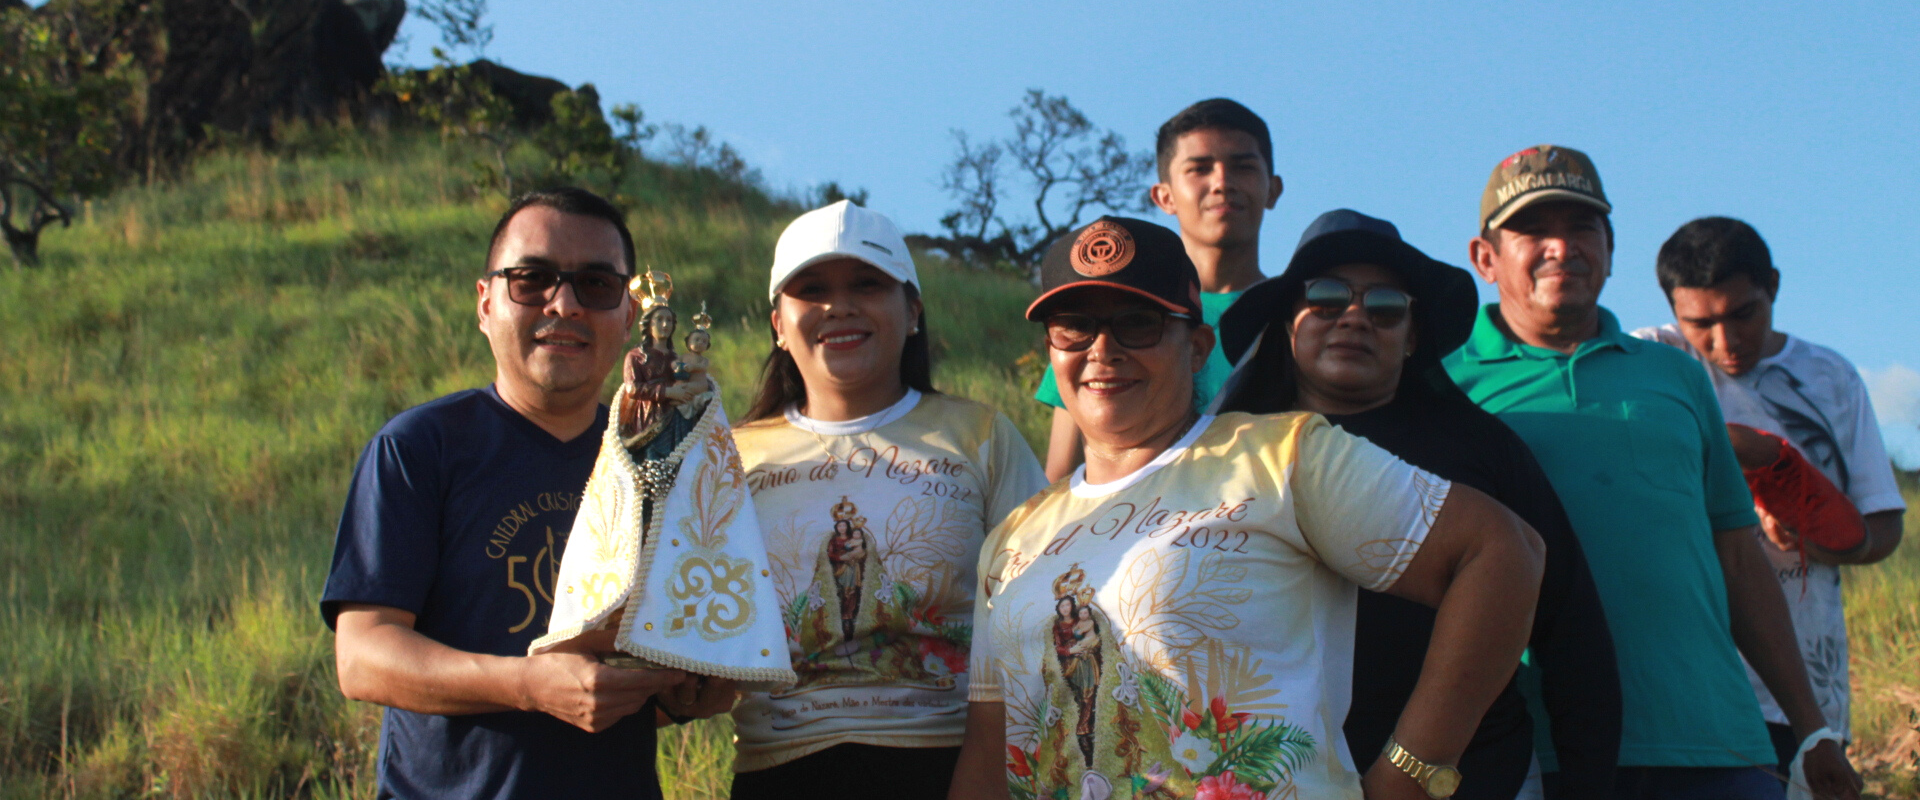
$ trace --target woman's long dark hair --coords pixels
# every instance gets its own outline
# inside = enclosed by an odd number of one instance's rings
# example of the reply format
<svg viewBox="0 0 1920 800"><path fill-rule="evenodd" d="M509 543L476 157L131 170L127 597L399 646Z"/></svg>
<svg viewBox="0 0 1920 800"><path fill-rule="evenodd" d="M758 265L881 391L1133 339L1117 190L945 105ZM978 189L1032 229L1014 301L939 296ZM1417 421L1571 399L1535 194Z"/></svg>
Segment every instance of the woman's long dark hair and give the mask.
<svg viewBox="0 0 1920 800"><path fill-rule="evenodd" d="M791 354L777 346L773 346L764 364L758 392L743 421L749 422L782 414L789 405L802 404L805 399L805 382ZM930 351L930 328L923 308L918 321L919 332L905 339L900 365L902 382L908 387L926 394L938 393L932 383L932 363ZM919 292L912 283L902 283L905 296L910 305L919 299Z"/></svg>

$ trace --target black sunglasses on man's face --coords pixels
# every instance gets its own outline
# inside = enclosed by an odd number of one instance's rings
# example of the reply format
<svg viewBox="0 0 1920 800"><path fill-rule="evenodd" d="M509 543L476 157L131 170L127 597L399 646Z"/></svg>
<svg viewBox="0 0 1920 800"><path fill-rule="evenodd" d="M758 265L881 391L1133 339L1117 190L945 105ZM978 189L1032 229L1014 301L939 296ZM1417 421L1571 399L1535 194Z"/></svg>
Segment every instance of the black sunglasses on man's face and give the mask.
<svg viewBox="0 0 1920 800"><path fill-rule="evenodd" d="M560 284L571 284L577 301L584 307L596 310L609 310L619 308L627 296L626 276L611 271L596 269L565 271L542 266L508 268L491 271L484 276L488 279L503 277L507 280L510 300L520 304L531 306L543 306L551 302Z"/></svg>

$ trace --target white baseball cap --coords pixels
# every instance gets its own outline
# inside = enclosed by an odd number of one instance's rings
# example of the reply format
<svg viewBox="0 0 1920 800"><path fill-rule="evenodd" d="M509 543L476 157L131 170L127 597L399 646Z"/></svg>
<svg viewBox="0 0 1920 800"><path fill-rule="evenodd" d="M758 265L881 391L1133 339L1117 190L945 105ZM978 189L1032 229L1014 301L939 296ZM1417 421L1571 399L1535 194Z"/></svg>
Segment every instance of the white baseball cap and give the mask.
<svg viewBox="0 0 1920 800"><path fill-rule="evenodd" d="M783 286L802 270L820 262L841 258L853 258L872 265L899 281L918 287L917 274L900 229L887 217L854 204L846 199L803 214L788 225L777 242L770 279L769 300L775 302Z"/></svg>

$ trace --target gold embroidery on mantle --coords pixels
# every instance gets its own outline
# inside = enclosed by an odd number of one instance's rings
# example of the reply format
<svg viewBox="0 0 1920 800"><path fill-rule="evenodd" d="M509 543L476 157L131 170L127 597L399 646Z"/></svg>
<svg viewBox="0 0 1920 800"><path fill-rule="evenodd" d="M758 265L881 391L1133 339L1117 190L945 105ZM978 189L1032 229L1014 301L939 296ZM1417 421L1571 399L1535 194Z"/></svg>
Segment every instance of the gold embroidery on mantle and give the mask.
<svg viewBox="0 0 1920 800"><path fill-rule="evenodd" d="M703 439L704 457L692 478L689 495L693 512L678 522L690 548L677 558L666 588L672 609L668 617L667 636L679 636L691 629L707 640L720 639L750 624L754 616L752 561L731 558L718 551L727 544L726 528L741 509L736 498L746 496L744 473L736 451L728 445L729 430L715 425Z"/></svg>

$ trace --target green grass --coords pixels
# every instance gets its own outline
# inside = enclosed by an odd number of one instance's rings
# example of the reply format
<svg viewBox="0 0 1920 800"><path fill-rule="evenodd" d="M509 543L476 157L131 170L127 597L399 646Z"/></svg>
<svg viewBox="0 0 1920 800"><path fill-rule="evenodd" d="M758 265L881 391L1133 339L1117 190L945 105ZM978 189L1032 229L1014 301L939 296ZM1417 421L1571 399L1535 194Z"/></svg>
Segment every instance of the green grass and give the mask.
<svg viewBox="0 0 1920 800"><path fill-rule="evenodd" d="M463 167L473 155L431 139L312 131L276 153L233 151L207 157L182 179L91 203L79 225L47 235L41 269L0 272L0 591L0 797L371 797L377 708L343 701L334 684L331 638L315 612L346 480L364 441L398 410L491 379L491 357L473 322L473 289L491 222L504 203L472 192ZM646 164L625 188L641 261L672 272L684 301L708 301L720 324L713 357L730 409L743 410L766 346L764 284L774 238L798 208L711 175ZM1034 367L1015 365L1037 342L1017 315L1032 290L1020 282L921 260L941 387L1005 410L1039 449L1048 419L1026 395ZM1920 548L1912 543L1885 565L1850 571L1847 590L1855 651L1857 752L1883 753L1909 717L1893 691L1920 685ZM730 726L723 720L662 731L661 774L672 798L724 797L731 757ZM1920 798L1909 771L1889 765L1875 775L1882 790Z"/></svg>
<svg viewBox="0 0 1920 800"><path fill-rule="evenodd" d="M388 417L412 405L492 379L491 356L473 321L473 293L491 223L505 203L469 189L463 153L429 138L312 134L289 151L212 154L179 180L91 203L80 224L45 237L42 268L0 272L0 365L0 642L0 797L370 797L377 708L343 701L334 684L331 638L315 612L346 481L361 445ZM674 273L682 301L708 301L720 324L713 358L731 408L743 409L766 347L764 285L774 239L798 207L707 175L647 164L625 188L641 261ZM1026 325L1007 325L1032 290L1015 280L922 263L940 387L1007 408L1034 438L1045 420L1009 379L1008 366L1034 345ZM675 797L723 796L730 759L730 731L723 721L665 732L661 766Z"/></svg>
<svg viewBox="0 0 1920 800"><path fill-rule="evenodd" d="M1868 771L1875 789L1889 797L1920 797L1920 473L1902 474L1903 492L1909 508L1902 547L1886 560L1870 567L1846 569L1844 589L1849 633L1853 696L1854 756Z"/></svg>

